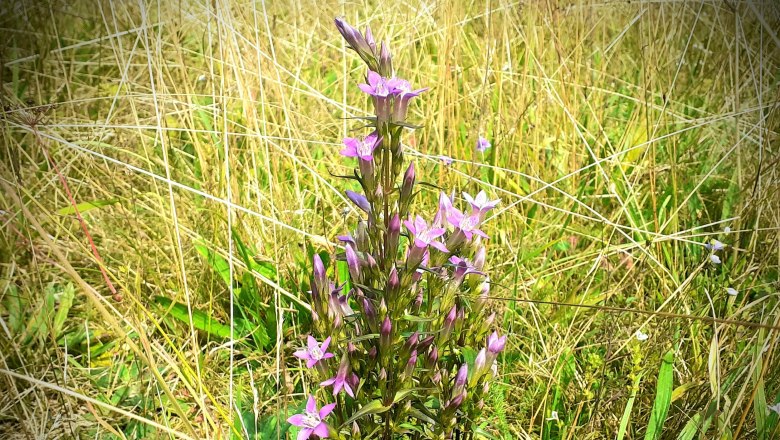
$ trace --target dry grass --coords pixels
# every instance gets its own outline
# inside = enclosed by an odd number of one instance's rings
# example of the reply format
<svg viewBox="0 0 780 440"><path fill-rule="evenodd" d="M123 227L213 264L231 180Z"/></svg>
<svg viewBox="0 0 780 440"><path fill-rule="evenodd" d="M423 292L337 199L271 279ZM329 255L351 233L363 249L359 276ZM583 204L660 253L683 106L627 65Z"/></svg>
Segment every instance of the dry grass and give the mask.
<svg viewBox="0 0 780 440"><path fill-rule="evenodd" d="M360 126L348 117L367 115L370 106L354 85L364 72L356 56L346 51L330 20L338 14L391 42L398 74L430 89L411 112L424 127L408 136L408 145L426 181L447 189L487 190L505 201L486 227L493 240L490 271L511 347L500 366L505 385L494 389L488 429L500 438L614 438L625 419L629 438L645 436L662 355L675 349L673 400L661 438L676 438L695 414L714 414L708 431L695 438L774 438L780 431L763 405L780 400L778 281L780 212L778 152L779 9L773 2L385 2L138 2L15 2L1 5L0 79L3 99L0 242L0 437L146 437L218 438L249 435L234 423L236 413L282 415L309 384L289 355L305 325L302 261L310 248L326 250L358 213L345 210L344 182L330 176L349 171L338 155L339 140ZM263 300L277 315L276 348L266 351L230 344L166 317L151 299L159 294L230 323L232 293L195 249L198 239L227 259L231 275L245 271L233 234L278 268L279 280L257 275ZM60 293L70 282L76 298L60 333L37 327L47 289ZM719 266L710 265L703 244L714 237L728 244ZM111 204L76 214L57 212L71 206L100 200ZM495 145L484 157L472 148L481 133ZM639 328L651 336L641 344L632 336ZM451 168L440 164L439 154L456 158ZM735 298L724 293L729 285L740 290ZM433 204L433 191L420 196ZM14 331L15 315L25 321ZM561 422L547 421L555 410Z"/></svg>

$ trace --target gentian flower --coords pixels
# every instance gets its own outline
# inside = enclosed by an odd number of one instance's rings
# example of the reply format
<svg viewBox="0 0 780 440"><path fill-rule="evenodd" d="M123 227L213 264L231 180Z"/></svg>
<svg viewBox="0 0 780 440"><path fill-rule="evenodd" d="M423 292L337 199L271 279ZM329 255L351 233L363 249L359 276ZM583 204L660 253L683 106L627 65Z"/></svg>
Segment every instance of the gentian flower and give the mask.
<svg viewBox="0 0 780 440"><path fill-rule="evenodd" d="M506 335L499 337L495 331L488 337L487 346L487 355L490 362L495 362L498 354L505 348L506 340Z"/></svg>
<svg viewBox="0 0 780 440"><path fill-rule="evenodd" d="M362 210L367 213L371 213L371 207L369 202L365 196L350 190L346 190L345 192L348 198L357 206Z"/></svg>
<svg viewBox="0 0 780 440"><path fill-rule="evenodd" d="M394 101L393 116L393 121L400 122L404 121L406 118L408 107L408 103L410 99L419 95L428 89L427 87L422 89L412 90L410 83L406 80L395 78L393 78L387 81L392 88L392 92L395 97Z"/></svg>
<svg viewBox="0 0 780 440"><path fill-rule="evenodd" d="M721 264L721 260L720 257L715 254L710 254L709 258L712 263L715 264Z"/></svg>
<svg viewBox="0 0 780 440"><path fill-rule="evenodd" d="M349 363L347 355L344 353L338 370L336 376L321 383L320 386L328 386L333 385L333 395L336 396L342 389L350 396L354 398L354 393L350 383L353 378L348 379L347 376L349 368Z"/></svg>
<svg viewBox="0 0 780 440"><path fill-rule="evenodd" d="M422 217L418 215L413 222L405 219L404 224L407 228L414 236L414 245L419 248L427 248L428 246L432 246L444 253L449 252L443 243L436 240L438 238L442 236L445 232L444 228L429 226L428 224Z"/></svg>
<svg viewBox="0 0 780 440"><path fill-rule="evenodd" d="M478 235L488 240L488 235L481 231L478 227L482 217L477 213L473 213L467 216L457 209L453 208L450 212L448 219L450 223L461 231L466 238L470 240L474 234Z"/></svg>
<svg viewBox="0 0 780 440"><path fill-rule="evenodd" d="M329 429L327 424L321 420L325 418L332 412L336 405L335 403L329 404L324 406L318 410L314 396L310 395L306 405L306 409L304 413L291 416L288 420L289 424L302 428L298 435L297 440L302 440L309 439L312 434L316 435L320 438L328 438L329 434Z"/></svg>
<svg viewBox="0 0 780 440"><path fill-rule="evenodd" d="M479 274L485 276L485 274L479 271L469 260L456 256L452 256L449 260L455 267L455 280L461 281L465 275L470 274Z"/></svg>
<svg viewBox="0 0 780 440"><path fill-rule="evenodd" d="M347 157L355 157L368 162L373 161L373 156L374 150L378 147L381 142L381 139L376 132L372 132L362 140L355 138L344 138L343 141L345 148L340 151L340 155Z"/></svg>
<svg viewBox="0 0 780 440"><path fill-rule="evenodd" d="M714 252L716 252L724 249L725 245L721 242L718 240L712 240L712 241L711 245L710 243L705 244L705 248Z"/></svg>
<svg viewBox="0 0 780 440"><path fill-rule="evenodd" d="M320 360L327 359L334 357L333 353L326 352L331 339L331 337L326 338L321 345L317 342L315 338L310 335L308 337L308 347L295 352L294 356L306 361L307 367L311 368L317 364Z"/></svg>
<svg viewBox="0 0 780 440"><path fill-rule="evenodd" d="M442 155L437 158L446 166L448 166L452 164L454 160L450 157L445 155Z"/></svg>
<svg viewBox="0 0 780 440"><path fill-rule="evenodd" d="M452 204L452 198L448 196L442 191L439 196L438 210L432 223L438 227L446 227L445 223L455 209Z"/></svg>
<svg viewBox="0 0 780 440"><path fill-rule="evenodd" d="M463 197L472 207L472 214L477 213L482 216L500 203L500 199L489 201L485 192L484 191L480 191L475 198L469 194L465 192L462 193Z"/></svg>
<svg viewBox="0 0 780 440"><path fill-rule="evenodd" d="M486 139L483 137L481 135L478 139L476 147L477 151L485 153L484 152L491 147L491 143Z"/></svg>
<svg viewBox="0 0 780 440"><path fill-rule="evenodd" d="M340 327L344 317L353 315L354 312L349 305L348 300L348 295L339 295L343 288L343 285L336 288L335 285L331 282L331 292L328 301L328 316L333 320L335 327Z"/></svg>
<svg viewBox="0 0 780 440"><path fill-rule="evenodd" d="M365 36L356 29L347 23L342 17L335 18L335 24L337 28L350 47L357 52L360 57L371 67L377 67L377 61L376 46L370 28L366 29Z"/></svg>
<svg viewBox="0 0 780 440"><path fill-rule="evenodd" d="M374 103L378 123L388 121L390 117L393 86L384 78L376 72L369 70L367 77L367 84L359 84L358 87L364 92L372 96Z"/></svg>

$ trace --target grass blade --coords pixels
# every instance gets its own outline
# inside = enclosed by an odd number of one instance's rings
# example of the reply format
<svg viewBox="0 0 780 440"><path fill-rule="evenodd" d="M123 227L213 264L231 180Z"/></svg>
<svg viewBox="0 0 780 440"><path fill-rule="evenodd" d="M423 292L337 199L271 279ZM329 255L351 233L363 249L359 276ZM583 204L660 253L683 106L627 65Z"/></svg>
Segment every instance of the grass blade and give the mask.
<svg viewBox="0 0 780 440"><path fill-rule="evenodd" d="M645 440L656 440L660 438L665 420L670 406L673 388L674 351L670 350L664 356L662 364L659 372L655 399L647 429Z"/></svg>

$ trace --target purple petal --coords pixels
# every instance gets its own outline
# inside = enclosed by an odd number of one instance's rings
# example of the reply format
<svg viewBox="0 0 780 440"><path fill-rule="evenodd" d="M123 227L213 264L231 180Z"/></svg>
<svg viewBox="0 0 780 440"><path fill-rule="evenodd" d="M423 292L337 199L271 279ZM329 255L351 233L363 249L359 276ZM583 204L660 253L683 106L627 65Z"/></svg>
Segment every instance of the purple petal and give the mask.
<svg viewBox="0 0 780 440"><path fill-rule="evenodd" d="M325 405L320 409L319 414L320 418L323 419L327 417L334 409L336 405L336 403L333 403Z"/></svg>
<svg viewBox="0 0 780 440"><path fill-rule="evenodd" d="M317 407L315 399L313 395L310 395L307 402L306 408L307 412L312 413L318 412L317 411Z"/></svg>
<svg viewBox="0 0 780 440"><path fill-rule="evenodd" d="M373 71L369 71L367 77L368 83L375 88L382 80L382 76L377 73Z"/></svg>
<svg viewBox="0 0 780 440"><path fill-rule="evenodd" d="M445 233L447 231L443 228L431 228L428 232L428 236L432 238L436 238L439 237Z"/></svg>
<svg viewBox="0 0 780 440"><path fill-rule="evenodd" d="M489 236L482 231L478 229L473 229L472 232L486 239L489 239Z"/></svg>
<svg viewBox="0 0 780 440"><path fill-rule="evenodd" d="M339 381L335 381L333 389L333 395L336 396L341 390L343 388L345 384L343 380Z"/></svg>
<svg viewBox="0 0 780 440"><path fill-rule="evenodd" d="M327 349L331 341L331 337L329 335L323 342L320 348L320 350L324 353Z"/></svg>
<svg viewBox="0 0 780 440"><path fill-rule="evenodd" d="M308 335L307 339L307 343L309 350L313 350L317 348L319 345L315 338L312 337L314 336Z"/></svg>
<svg viewBox="0 0 780 440"><path fill-rule="evenodd" d="M431 242L430 245L442 252L445 253L449 253L449 251L443 243L434 241L435 242Z"/></svg>
<svg viewBox="0 0 780 440"><path fill-rule="evenodd" d="M369 85L365 84L358 84L358 86L360 89L362 91L370 95L371 95L375 92L374 88Z"/></svg>
<svg viewBox="0 0 780 440"><path fill-rule="evenodd" d="M346 382L343 383L343 388L344 388L347 394L353 398L355 397L352 389L348 383Z"/></svg>
<svg viewBox="0 0 780 440"><path fill-rule="evenodd" d="M308 351L304 349L302 350L300 350L293 353L294 356L304 360L310 359L310 356Z"/></svg>
<svg viewBox="0 0 780 440"><path fill-rule="evenodd" d="M306 365L307 363L307 368L311 368L315 366L318 361L318 360L311 358L312 359L308 359Z"/></svg>
<svg viewBox="0 0 780 440"><path fill-rule="evenodd" d="M334 354L328 352L323 354L323 359L328 359L334 357Z"/></svg>
<svg viewBox="0 0 780 440"><path fill-rule="evenodd" d="M336 379L337 378L333 377L320 383L321 386L329 386L335 383Z"/></svg>
<svg viewBox="0 0 780 440"><path fill-rule="evenodd" d="M407 220L404 220L403 222L405 226L412 234L416 234L416 229L414 225L411 221Z"/></svg>
<svg viewBox="0 0 780 440"><path fill-rule="evenodd" d="M292 425L300 427L303 426L303 419L304 415L302 414L295 414L287 419L288 423L292 424Z"/></svg>
<svg viewBox="0 0 780 440"><path fill-rule="evenodd" d="M312 429L308 428L303 428L299 433L297 437L297 440L305 440L309 439L313 431Z"/></svg>
<svg viewBox="0 0 780 440"><path fill-rule="evenodd" d="M320 437L321 438L328 438L329 434L328 426L323 422L322 422L314 428L313 433Z"/></svg>

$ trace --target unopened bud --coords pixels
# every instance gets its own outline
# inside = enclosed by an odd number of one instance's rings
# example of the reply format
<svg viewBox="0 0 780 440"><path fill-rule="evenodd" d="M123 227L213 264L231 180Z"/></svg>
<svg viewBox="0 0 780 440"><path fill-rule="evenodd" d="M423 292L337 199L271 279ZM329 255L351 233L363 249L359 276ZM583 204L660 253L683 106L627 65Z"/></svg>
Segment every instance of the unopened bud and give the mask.
<svg viewBox="0 0 780 440"><path fill-rule="evenodd" d="M324 265L319 255L315 253L313 259L313 275L314 285L312 286L313 290L316 288L318 293L326 293L328 286Z"/></svg>
<svg viewBox="0 0 780 440"><path fill-rule="evenodd" d="M442 376L440 372L441 371L436 371L436 372L432 378L433 379L431 379L433 383L438 385L442 380Z"/></svg>
<svg viewBox="0 0 780 440"><path fill-rule="evenodd" d="M356 228L355 237L355 242L358 249L364 249L364 250L369 248L369 241L367 231L367 227L366 222L360 220Z"/></svg>
<svg viewBox="0 0 780 440"><path fill-rule="evenodd" d="M388 298L395 298L400 289L400 280L397 269L394 265L391 270L388 278L387 287Z"/></svg>
<svg viewBox="0 0 780 440"><path fill-rule="evenodd" d="M423 352L428 350L428 349L433 343L435 339L435 335L431 335L421 340L418 345L418 350Z"/></svg>
<svg viewBox="0 0 780 440"><path fill-rule="evenodd" d="M408 352L417 348L418 344L419 336L419 332L415 331L407 340L404 344L404 349Z"/></svg>
<svg viewBox="0 0 780 440"><path fill-rule="evenodd" d="M408 203L410 199L413 189L415 181L415 171L414 162L410 162L409 166L404 174L403 179L400 196L400 201L402 205Z"/></svg>
<svg viewBox="0 0 780 440"><path fill-rule="evenodd" d="M373 346L369 349L368 354L370 359L375 360L377 356L378 351L376 347L377 346Z"/></svg>
<svg viewBox="0 0 780 440"><path fill-rule="evenodd" d="M391 55L389 50L386 44L383 41L380 46L379 61L379 72L382 76L389 77L393 76L393 72Z"/></svg>
<svg viewBox="0 0 780 440"><path fill-rule="evenodd" d="M455 389L464 387L467 381L468 375L468 365L464 362L459 369L455 379Z"/></svg>
<svg viewBox="0 0 780 440"><path fill-rule="evenodd" d="M354 422L353 422L351 431L353 437L358 438L360 437L360 430L358 425L356 421Z"/></svg>
<svg viewBox="0 0 780 440"><path fill-rule="evenodd" d="M479 246L473 258L473 265L478 271L482 271L484 267L486 258L486 251L484 246Z"/></svg>
<svg viewBox="0 0 780 440"><path fill-rule="evenodd" d="M363 312L366 319L370 324L376 322L377 315L374 307L370 300L364 296L362 299Z"/></svg>
<svg viewBox="0 0 780 440"><path fill-rule="evenodd" d="M439 357L438 350L436 346L433 346L426 359L426 368L432 371L435 367Z"/></svg>
<svg viewBox="0 0 780 440"><path fill-rule="evenodd" d="M350 190L347 190L345 193L350 200L359 208L367 213L371 213L371 206L367 198L363 195Z"/></svg>
<svg viewBox="0 0 780 440"><path fill-rule="evenodd" d="M380 330L380 345L384 352L388 350L391 344L392 323L389 317L385 317Z"/></svg>
<svg viewBox="0 0 780 440"><path fill-rule="evenodd" d="M351 244L347 244L345 250L346 260L349 272L351 277L354 282L359 283L361 279L360 276L360 262L358 258L357 254Z"/></svg>
<svg viewBox="0 0 780 440"><path fill-rule="evenodd" d="M417 361L417 351L413 350L404 370L404 374L409 378L412 374Z"/></svg>
<svg viewBox="0 0 780 440"><path fill-rule="evenodd" d="M347 347L348 354L351 356L354 355L357 350L357 348L352 342L348 342Z"/></svg>
<svg viewBox="0 0 780 440"><path fill-rule="evenodd" d="M462 404L465 399L467 395L467 392L468 391L464 390L460 393L449 403L448 408L453 409L457 408Z"/></svg>
<svg viewBox="0 0 780 440"><path fill-rule="evenodd" d="M388 224L387 249L386 248L387 257L390 261L394 261L397 257L400 233L401 229L401 224L399 214L395 213Z"/></svg>
<svg viewBox="0 0 780 440"><path fill-rule="evenodd" d="M483 399L480 399L477 404L478 411L483 409L485 404Z"/></svg>
<svg viewBox="0 0 780 440"><path fill-rule="evenodd" d="M380 372L378 376L379 381L386 381L387 379L387 373L385 367L381 368Z"/></svg>
<svg viewBox="0 0 780 440"><path fill-rule="evenodd" d="M487 360L485 348L482 348L479 352L475 359L474 366L475 370L474 375L480 374L482 372L486 365Z"/></svg>

